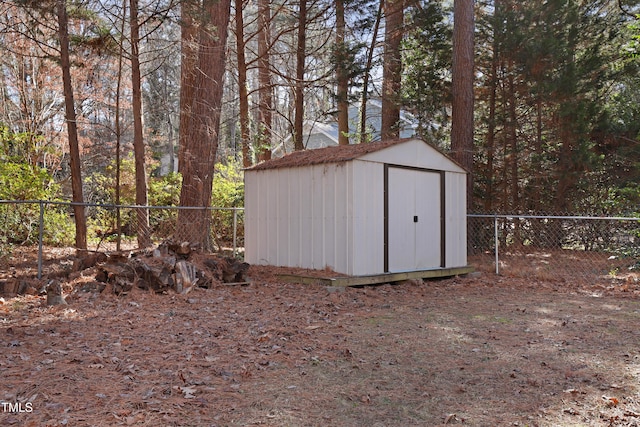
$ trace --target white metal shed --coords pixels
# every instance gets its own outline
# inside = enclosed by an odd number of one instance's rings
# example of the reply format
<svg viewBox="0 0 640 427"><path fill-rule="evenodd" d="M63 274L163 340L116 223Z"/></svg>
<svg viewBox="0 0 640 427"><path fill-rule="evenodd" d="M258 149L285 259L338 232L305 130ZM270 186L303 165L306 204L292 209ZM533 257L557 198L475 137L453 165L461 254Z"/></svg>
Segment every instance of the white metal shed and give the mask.
<svg viewBox="0 0 640 427"><path fill-rule="evenodd" d="M354 276L463 267L467 265L466 250L466 171L441 152L419 139L398 140L300 151L259 164L245 171L245 260L251 264L326 269Z"/></svg>

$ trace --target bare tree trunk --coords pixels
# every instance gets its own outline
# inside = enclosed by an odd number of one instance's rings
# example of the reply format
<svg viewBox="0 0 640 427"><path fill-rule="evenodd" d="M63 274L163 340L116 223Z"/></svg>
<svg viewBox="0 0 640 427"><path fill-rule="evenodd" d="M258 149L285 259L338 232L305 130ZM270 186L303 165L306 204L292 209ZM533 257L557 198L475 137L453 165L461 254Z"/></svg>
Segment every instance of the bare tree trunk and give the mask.
<svg viewBox="0 0 640 427"><path fill-rule="evenodd" d="M403 32L402 28L403 24L404 0L387 0L385 3L385 35L383 67L382 100L381 140L399 138L399 126L400 112L398 95L401 87L401 78L402 64L400 48Z"/></svg>
<svg viewBox="0 0 640 427"><path fill-rule="evenodd" d="M339 145L349 145L349 113L348 90L347 53L345 42L345 9L344 0L336 0L336 78L337 82L338 138Z"/></svg>
<svg viewBox="0 0 640 427"><path fill-rule="evenodd" d="M147 181L145 166L145 149L143 132L141 79L140 60L139 53L140 33L138 18L138 0L130 0L130 25L131 47L132 87L132 101L134 136L133 143L134 151L136 193L136 205L143 206L148 205ZM142 248L151 246L149 219L149 211L145 208L136 208L138 246Z"/></svg>
<svg viewBox="0 0 640 427"><path fill-rule="evenodd" d="M242 154L244 167L251 167L252 161L249 146L250 137L249 122L249 100L247 84L247 67L245 51L243 7L243 0L235 0L235 26L237 53L238 78L239 94L239 115Z"/></svg>
<svg viewBox="0 0 640 427"><path fill-rule="evenodd" d="M183 3L183 21L187 27L183 29L183 41L187 48L183 53L183 85L192 85L182 92L188 97L181 98L181 117L185 114L184 122L187 126L180 129L181 142L179 164L183 179L180 197L180 206L199 208L191 210L180 210L175 236L178 240L201 244L206 249L211 249L213 245L211 234L211 214L210 210L213 176L218 143L225 64L225 53L228 27L230 15L230 0L205 0L201 6ZM199 22L195 22L194 17L199 17Z"/></svg>
<svg viewBox="0 0 640 427"><path fill-rule="evenodd" d="M510 162L511 182L511 212L515 213L519 212L520 208L518 176L519 163L518 142L518 137L517 132L518 126L518 122L516 110L517 100L513 73L516 72L512 63L509 68L511 71L507 79L507 84L509 92L508 127L507 132L507 136L509 140L510 150L509 158Z"/></svg>
<svg viewBox="0 0 640 427"><path fill-rule="evenodd" d="M474 145L474 94L473 90L474 78L474 0L454 0L454 24L453 47L452 84L452 115L451 148L452 156L469 172L467 180L467 207L472 208L473 182L472 177Z"/></svg>
<svg viewBox="0 0 640 427"><path fill-rule="evenodd" d="M380 0L373 31L371 43L368 50L367 59L363 80L362 99L359 114L359 127L360 143L363 143L367 141L367 133L366 122L367 114L368 92L368 85L373 61L373 57L376 43L383 10L384 8L384 0Z"/></svg>
<svg viewBox="0 0 640 427"><path fill-rule="evenodd" d="M65 0L57 0L57 9L58 33L60 44L60 62L63 80L65 104L65 111L69 143L71 177L72 187L72 199L75 204L73 207L76 227L76 237L75 241L76 249L81 252L87 250L87 230L85 213L83 194L78 135L73 92L73 88L71 80L68 24L68 18Z"/></svg>
<svg viewBox="0 0 640 427"><path fill-rule="evenodd" d="M198 40L198 28L195 19L199 10L193 1L185 1L181 6L181 18L182 22L181 33L181 67L180 104L179 127L180 131L178 149L179 147L178 158L179 162L178 167L179 172L184 175L183 170L184 166L182 163L183 152L188 143L186 130L191 128L192 112L191 110L195 91L196 66L198 58L199 41Z"/></svg>
<svg viewBox="0 0 640 427"><path fill-rule="evenodd" d="M300 0L298 22L297 44L296 67L295 98L294 133L294 150L304 150L303 135L304 105L304 85L306 50L306 33L307 5L306 0Z"/></svg>
<svg viewBox="0 0 640 427"><path fill-rule="evenodd" d="M492 212L493 208L494 195L495 169L494 163L495 155L496 112L497 73L499 64L498 58L497 43L494 42L494 46L493 57L491 63L491 71L489 83L489 111L486 147L487 164L485 182L486 182L485 193L483 200L484 206L484 212Z"/></svg>
<svg viewBox="0 0 640 427"><path fill-rule="evenodd" d="M127 0L122 0L122 18L120 30L118 65L118 69L115 98L115 115L114 119L115 123L114 127L116 140L115 153L115 204L120 206L121 200L121 143L122 139L121 118L121 91L123 75L124 41L124 33L126 22L126 16ZM121 210L118 206L116 209L116 229L117 233L116 242L116 251L120 251L122 238L121 234L122 226Z"/></svg>
<svg viewBox="0 0 640 427"><path fill-rule="evenodd" d="M258 144L259 160L268 160L271 158L272 142L272 129L273 91L271 79L270 49L271 31L271 8L269 0L259 0L258 5L258 76L259 89L258 91L259 101L259 116L260 120L258 132Z"/></svg>

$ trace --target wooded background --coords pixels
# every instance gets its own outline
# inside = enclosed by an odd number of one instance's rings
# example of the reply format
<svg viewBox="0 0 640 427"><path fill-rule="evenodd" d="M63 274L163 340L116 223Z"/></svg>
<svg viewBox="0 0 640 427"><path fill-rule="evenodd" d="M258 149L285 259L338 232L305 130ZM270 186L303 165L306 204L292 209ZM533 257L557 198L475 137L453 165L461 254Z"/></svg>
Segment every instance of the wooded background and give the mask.
<svg viewBox="0 0 640 427"><path fill-rule="evenodd" d="M157 204L208 206L221 200L233 207L243 204L239 169L270 158L271 153L305 149L315 125L336 125L338 144L361 143L400 136L401 122L408 122L414 134L448 153L472 171L470 211L490 213L539 213L597 215L637 215L640 196L639 165L640 97L638 1L612 0L589 1L571 0L528 1L309 0L289 1L245 0L5 0L0 2L0 199L71 199L75 202ZM199 227L177 227L178 233L198 229L198 233L177 237L209 245L209 214L193 210L177 221ZM75 208L76 248L86 248L87 232L83 208ZM221 199L212 194L215 172L236 181ZM381 103L380 129L370 126L371 100ZM140 207L134 222L147 231L149 211ZM150 243L142 231L137 236L141 247Z"/></svg>

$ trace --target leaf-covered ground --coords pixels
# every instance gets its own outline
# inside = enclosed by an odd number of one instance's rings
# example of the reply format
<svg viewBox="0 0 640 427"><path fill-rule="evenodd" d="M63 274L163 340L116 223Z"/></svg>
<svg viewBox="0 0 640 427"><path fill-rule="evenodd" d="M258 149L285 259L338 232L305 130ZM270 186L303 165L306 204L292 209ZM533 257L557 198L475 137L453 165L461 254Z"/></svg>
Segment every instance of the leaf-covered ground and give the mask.
<svg viewBox="0 0 640 427"><path fill-rule="evenodd" d="M75 291L67 296L68 306L45 307L44 297L30 296L0 299L0 426L421 426L446 425L493 426L630 426L640 425L640 296L635 282L609 287L498 277L485 272L478 277L341 289L320 286L279 283L273 268L251 267L249 285L196 289L186 295L158 295L136 290L124 296Z"/></svg>

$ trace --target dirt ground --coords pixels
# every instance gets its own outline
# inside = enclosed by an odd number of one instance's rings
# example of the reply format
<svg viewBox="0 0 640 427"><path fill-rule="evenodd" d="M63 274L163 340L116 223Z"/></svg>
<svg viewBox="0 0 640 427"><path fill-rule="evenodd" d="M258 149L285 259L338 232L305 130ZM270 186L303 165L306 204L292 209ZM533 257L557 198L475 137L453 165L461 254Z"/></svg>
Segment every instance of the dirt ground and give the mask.
<svg viewBox="0 0 640 427"><path fill-rule="evenodd" d="M448 425L493 426L640 426L640 285L634 281L600 285L507 278L484 272L480 276L345 289L320 286L279 283L274 268L250 267L251 284L195 289L186 295L158 295L135 289L126 295L79 291L83 276L65 286L67 306L45 307L43 296L24 296L0 299L0 426L427 426Z"/></svg>

